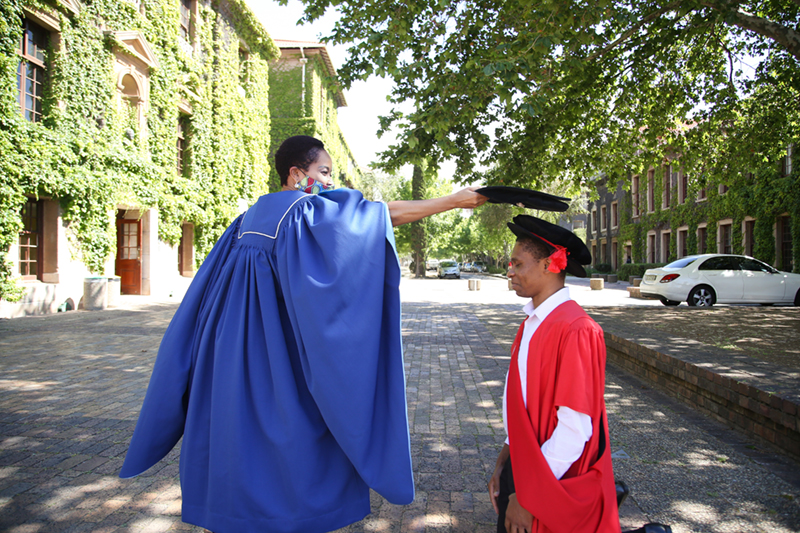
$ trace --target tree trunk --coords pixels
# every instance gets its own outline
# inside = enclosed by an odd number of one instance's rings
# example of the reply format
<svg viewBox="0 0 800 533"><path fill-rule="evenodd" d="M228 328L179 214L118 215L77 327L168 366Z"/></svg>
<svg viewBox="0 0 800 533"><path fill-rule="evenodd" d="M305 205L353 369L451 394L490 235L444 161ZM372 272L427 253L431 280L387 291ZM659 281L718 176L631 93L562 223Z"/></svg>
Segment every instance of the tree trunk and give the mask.
<svg viewBox="0 0 800 533"><path fill-rule="evenodd" d="M411 223L411 240L412 254L415 265L415 278L423 278L426 274L425 247L425 218ZM419 165L414 165L413 169L412 184L412 200L420 200L424 199L424 177L422 169Z"/></svg>

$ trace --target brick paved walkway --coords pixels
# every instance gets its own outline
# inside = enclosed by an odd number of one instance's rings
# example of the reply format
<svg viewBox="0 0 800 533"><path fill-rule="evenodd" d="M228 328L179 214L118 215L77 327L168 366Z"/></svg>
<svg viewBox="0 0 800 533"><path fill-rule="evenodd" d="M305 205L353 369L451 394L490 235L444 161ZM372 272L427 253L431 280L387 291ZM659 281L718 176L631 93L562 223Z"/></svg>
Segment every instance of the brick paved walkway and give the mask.
<svg viewBox="0 0 800 533"><path fill-rule="evenodd" d="M202 531L181 522L177 450L140 478L122 481L116 477L135 423L160 339L176 306L163 304L93 313L83 312L0 321L0 531L19 533L74 531L115 532ZM504 438L499 410L510 343L519 318L519 306L444 304L405 302L403 323L409 408L417 499L410 506L393 506L374 495L371 516L341 531L436 531L493 532L495 518L485 486ZM650 519L673 524L673 531L757 531L786 532L800 530L800 488L775 474L775 469L797 468L750 442L610 368L607 395L616 473L630 484L634 493L623 508L625 524L632 527Z"/></svg>

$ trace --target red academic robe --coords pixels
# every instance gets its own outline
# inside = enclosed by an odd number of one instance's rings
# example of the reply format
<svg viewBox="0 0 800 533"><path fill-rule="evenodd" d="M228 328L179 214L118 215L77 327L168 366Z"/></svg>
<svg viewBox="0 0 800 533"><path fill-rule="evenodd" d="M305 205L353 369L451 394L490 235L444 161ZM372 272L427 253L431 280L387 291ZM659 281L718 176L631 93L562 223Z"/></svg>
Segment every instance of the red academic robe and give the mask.
<svg viewBox="0 0 800 533"><path fill-rule="evenodd" d="M531 533L546 532L620 532L620 527L610 452L607 420L604 399L606 352L602 329L572 300L559 305L540 325L529 343L527 390L527 410L523 401L517 360L523 328L519 329L512 350L512 357L508 379L507 400L509 442L516 494L519 503L534 516ZM559 481L555 478L541 450L541 445L551 437L557 423L556 406L565 406L590 416L592 421L592 435L581 456Z"/></svg>

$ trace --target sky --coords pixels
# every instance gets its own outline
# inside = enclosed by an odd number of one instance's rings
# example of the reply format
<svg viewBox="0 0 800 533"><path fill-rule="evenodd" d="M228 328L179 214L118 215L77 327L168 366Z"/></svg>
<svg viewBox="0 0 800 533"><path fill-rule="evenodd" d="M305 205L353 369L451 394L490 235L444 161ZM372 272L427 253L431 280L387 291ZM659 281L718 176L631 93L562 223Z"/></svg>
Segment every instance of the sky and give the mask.
<svg viewBox="0 0 800 533"><path fill-rule="evenodd" d="M375 154L388 148L394 141L394 136L389 134L380 139L376 138L379 127L378 116L390 113L391 105L385 100L391 91L392 86L390 81L373 76L365 82L356 82L350 90L344 91L347 107L338 108L338 122L359 165L364 168L377 159ZM297 0L290 0L285 7L271 0L246 0L250 8L259 19L273 39L320 41L320 37L329 34L338 16L335 11L329 11L323 18L311 25L296 26L303 13L303 4ZM326 48L337 70L347 58L346 46L333 46L329 44Z"/></svg>

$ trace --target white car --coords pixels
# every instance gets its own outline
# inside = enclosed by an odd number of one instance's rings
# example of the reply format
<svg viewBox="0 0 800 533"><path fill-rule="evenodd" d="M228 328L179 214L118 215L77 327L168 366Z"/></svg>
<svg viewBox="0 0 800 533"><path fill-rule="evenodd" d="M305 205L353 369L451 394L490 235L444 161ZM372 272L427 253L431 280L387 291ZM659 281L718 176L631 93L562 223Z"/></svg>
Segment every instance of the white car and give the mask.
<svg viewBox="0 0 800 533"><path fill-rule="evenodd" d="M444 278L450 276L459 279L460 277L460 269L458 263L454 261L441 261L438 266L437 271L438 278Z"/></svg>
<svg viewBox="0 0 800 533"><path fill-rule="evenodd" d="M751 257L725 254L704 254L684 257L661 268L646 270L640 285L640 292L643 297L659 299L665 305L676 305L685 301L691 306L710 306L716 303L726 303L792 304L800 307L800 274L781 272L769 265Z"/></svg>

